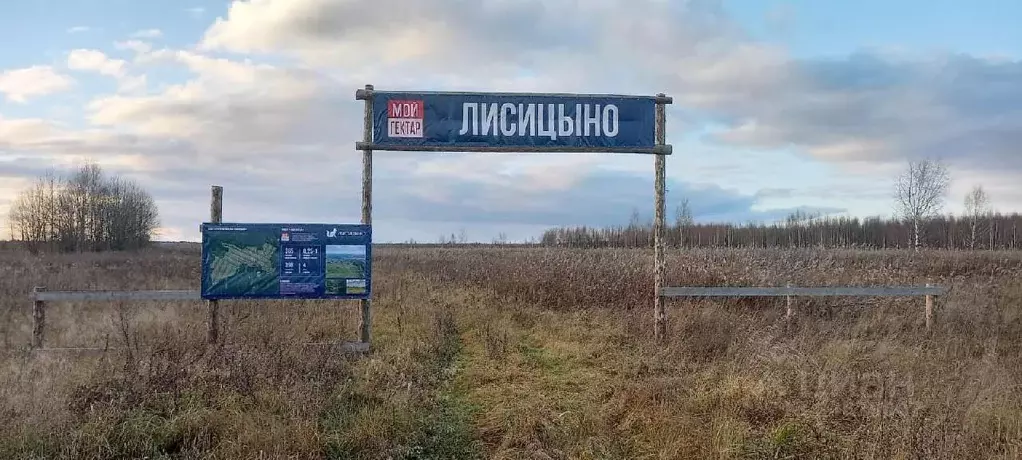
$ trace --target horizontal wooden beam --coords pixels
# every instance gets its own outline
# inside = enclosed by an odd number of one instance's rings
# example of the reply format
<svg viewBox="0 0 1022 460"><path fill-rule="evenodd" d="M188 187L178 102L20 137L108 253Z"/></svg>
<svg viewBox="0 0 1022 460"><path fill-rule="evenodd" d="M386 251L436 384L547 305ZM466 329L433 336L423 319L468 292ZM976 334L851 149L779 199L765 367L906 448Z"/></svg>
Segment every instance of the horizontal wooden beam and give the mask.
<svg viewBox="0 0 1022 460"><path fill-rule="evenodd" d="M566 146L522 146L458 145L414 145L392 144L378 144L362 142L356 142L355 150L390 151L429 152L481 152L504 153L624 153L668 155L672 155L672 144L656 145L649 147L608 147Z"/></svg>
<svg viewBox="0 0 1022 460"><path fill-rule="evenodd" d="M940 295L945 294L948 288L937 286L881 286L877 287L666 287L660 290L660 295L664 297L766 297L789 296L908 296Z"/></svg>
<svg viewBox="0 0 1022 460"><path fill-rule="evenodd" d="M393 96L422 95L435 96L486 97L551 97L577 99L587 99L591 98L606 99L640 99L651 100L658 104L673 104L673 97L665 95L658 95L654 96L633 94L593 93L570 93L518 92L508 92L502 91L492 92L458 91L413 91L397 90L391 91L375 89L371 84L369 87L356 89L355 94L355 100L366 100L376 95Z"/></svg>

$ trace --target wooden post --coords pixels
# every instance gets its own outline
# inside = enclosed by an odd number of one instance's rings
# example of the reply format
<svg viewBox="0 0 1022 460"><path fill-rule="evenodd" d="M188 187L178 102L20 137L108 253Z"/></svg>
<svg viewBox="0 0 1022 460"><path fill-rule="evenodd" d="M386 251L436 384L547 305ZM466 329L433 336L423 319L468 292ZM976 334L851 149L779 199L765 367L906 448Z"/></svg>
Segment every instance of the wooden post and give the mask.
<svg viewBox="0 0 1022 460"><path fill-rule="evenodd" d="M33 290L33 329L32 348L42 348L44 343L45 315L45 301L39 299L37 294L45 290L45 288L36 286Z"/></svg>
<svg viewBox="0 0 1022 460"><path fill-rule="evenodd" d="M786 295L786 314L785 319L789 320L793 317L794 313L793 304L793 300L791 295ZM790 289L791 288L791 284L787 282L786 287Z"/></svg>
<svg viewBox="0 0 1022 460"><path fill-rule="evenodd" d="M361 224L371 225L372 221L372 149L365 149L363 153L362 194L362 207ZM373 127L373 103L372 94L374 86L366 84L365 89L365 105L363 141L367 144L371 144ZM369 344L371 337L371 299L360 299L360 306L361 313L359 327L360 341L364 344Z"/></svg>
<svg viewBox="0 0 1022 460"><path fill-rule="evenodd" d="M926 328L929 332L932 326L933 300L933 296L928 293L925 297L925 316ZM925 287L931 287L931 283L927 283Z"/></svg>
<svg viewBox="0 0 1022 460"><path fill-rule="evenodd" d="M664 309L664 299L660 292L662 288L665 275L664 237L665 215L665 154L655 154L655 208L654 231L654 335L657 340L663 340L666 336L666 313ZM656 125L655 132L657 145L664 145L666 140L665 129L665 104L658 101L656 105L655 121ZM657 98L663 98L666 94L660 93Z"/></svg>
<svg viewBox="0 0 1022 460"><path fill-rule="evenodd" d="M209 344L216 344L219 340L219 311L218 300L207 300L208 318L208 323L207 340ZM223 187L214 185L211 189L210 223L222 223L222 197Z"/></svg>

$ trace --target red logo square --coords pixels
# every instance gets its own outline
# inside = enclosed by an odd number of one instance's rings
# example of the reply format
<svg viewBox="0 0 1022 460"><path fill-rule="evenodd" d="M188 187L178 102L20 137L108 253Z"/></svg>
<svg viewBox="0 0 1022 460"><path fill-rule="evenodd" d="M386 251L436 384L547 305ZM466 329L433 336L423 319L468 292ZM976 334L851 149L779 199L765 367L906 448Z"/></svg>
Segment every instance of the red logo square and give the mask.
<svg viewBox="0 0 1022 460"><path fill-rule="evenodd" d="M390 100L388 103L388 118L402 118L406 119L411 118L416 118L420 119L424 118L423 110L424 106L424 100Z"/></svg>

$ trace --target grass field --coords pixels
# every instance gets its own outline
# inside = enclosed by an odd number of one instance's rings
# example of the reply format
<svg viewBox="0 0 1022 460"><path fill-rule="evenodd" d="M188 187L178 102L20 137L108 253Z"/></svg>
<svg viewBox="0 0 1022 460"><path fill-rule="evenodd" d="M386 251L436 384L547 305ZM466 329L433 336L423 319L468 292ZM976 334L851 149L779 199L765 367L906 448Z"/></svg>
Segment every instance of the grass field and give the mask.
<svg viewBox="0 0 1022 460"><path fill-rule="evenodd" d="M668 285L861 285L938 283L952 290L936 301L935 328L926 333L921 298L797 298L795 321L784 322L784 299L673 300L669 304L669 339L658 345L651 336L651 253L638 250L587 250L414 248L374 250L373 354L360 358L300 343L354 339L358 302L221 302L224 348L204 345L206 307L200 303L51 304L46 315L48 345L124 347L103 353L26 352L31 333L29 290L36 284L52 289L197 289L199 280L197 249L153 250L140 254L33 256L10 249L0 254L0 410L0 458L699 458L787 458L1022 459L1022 255L1013 253L699 250L669 254Z"/></svg>
<svg viewBox="0 0 1022 460"><path fill-rule="evenodd" d="M326 261L326 277L351 278L364 278L365 276L363 265L356 261L340 259L332 259L328 258Z"/></svg>

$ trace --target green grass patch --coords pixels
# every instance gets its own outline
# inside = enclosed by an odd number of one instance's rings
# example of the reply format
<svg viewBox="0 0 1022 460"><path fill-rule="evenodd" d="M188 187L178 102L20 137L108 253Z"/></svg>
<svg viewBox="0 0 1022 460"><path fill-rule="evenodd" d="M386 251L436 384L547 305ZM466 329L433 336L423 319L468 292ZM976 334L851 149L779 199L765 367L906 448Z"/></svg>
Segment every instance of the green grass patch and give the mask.
<svg viewBox="0 0 1022 460"><path fill-rule="evenodd" d="M524 343L519 345L518 349L522 356L526 365L538 369L544 373L553 376L559 376L563 375L567 372L565 360L561 357L552 353L540 345L529 343Z"/></svg>

